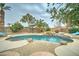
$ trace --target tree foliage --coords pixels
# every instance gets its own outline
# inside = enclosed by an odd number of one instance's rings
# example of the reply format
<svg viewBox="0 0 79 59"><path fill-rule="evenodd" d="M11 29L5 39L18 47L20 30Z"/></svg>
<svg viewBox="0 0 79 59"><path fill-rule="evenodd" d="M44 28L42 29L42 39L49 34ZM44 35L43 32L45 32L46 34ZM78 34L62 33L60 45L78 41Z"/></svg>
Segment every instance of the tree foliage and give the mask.
<svg viewBox="0 0 79 59"><path fill-rule="evenodd" d="M50 30L48 25L45 21L44 23L44 20L40 19L41 20L36 20L35 26L37 29L38 27L40 31L41 29L41 33L42 31L46 31Z"/></svg>
<svg viewBox="0 0 79 59"><path fill-rule="evenodd" d="M30 14L28 13L22 17L21 21L23 22L27 22L29 24L29 28L33 29L32 28L34 27L37 28L42 31L49 30L49 27L47 23L45 22L43 21L45 20L40 20L42 19L38 20L33 16Z"/></svg>
<svg viewBox="0 0 79 59"><path fill-rule="evenodd" d="M48 8L48 9L47 13L48 11L51 15L51 18L56 20L60 20L58 21L65 23L69 26L71 27L71 26L75 25L79 25L79 4L77 3L63 3L65 4L61 3L55 3L53 4L49 4L48 7L52 5L52 8Z"/></svg>
<svg viewBox="0 0 79 59"><path fill-rule="evenodd" d="M21 20L19 21L23 22L27 22L29 25L34 23L36 19L35 20L35 16L34 18L31 14L27 13L26 15L22 16Z"/></svg>

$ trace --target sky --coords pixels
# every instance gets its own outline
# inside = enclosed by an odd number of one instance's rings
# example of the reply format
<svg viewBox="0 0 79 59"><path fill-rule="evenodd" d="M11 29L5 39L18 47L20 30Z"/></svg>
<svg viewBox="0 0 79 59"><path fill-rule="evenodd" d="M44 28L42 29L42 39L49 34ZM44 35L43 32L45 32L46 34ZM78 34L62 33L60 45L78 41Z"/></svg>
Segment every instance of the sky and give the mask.
<svg viewBox="0 0 79 59"><path fill-rule="evenodd" d="M53 28L52 27L60 26L59 25L58 21L52 21L54 22L50 21L53 19L50 19L51 15L50 14L46 12L47 6L47 4L45 3L7 3L6 5L11 7L11 10L6 10L5 13L5 26L8 26L8 23L12 23L11 24L16 22L20 20L22 17L22 16L27 14L28 13L29 13L35 17L35 18L39 20L39 19L43 19L49 26L49 27ZM25 27L27 27L29 25L26 23L20 23Z"/></svg>

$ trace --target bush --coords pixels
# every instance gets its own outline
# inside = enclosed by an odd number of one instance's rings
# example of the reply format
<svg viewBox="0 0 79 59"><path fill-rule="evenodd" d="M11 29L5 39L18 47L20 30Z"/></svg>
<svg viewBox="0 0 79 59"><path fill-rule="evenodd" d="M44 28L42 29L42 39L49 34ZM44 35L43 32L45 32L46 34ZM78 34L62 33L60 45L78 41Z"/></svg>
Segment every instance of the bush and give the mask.
<svg viewBox="0 0 79 59"><path fill-rule="evenodd" d="M14 23L10 28L12 31L13 32L17 32L22 29L23 29L23 27L20 23L16 22L18 23Z"/></svg>
<svg viewBox="0 0 79 59"><path fill-rule="evenodd" d="M50 28L46 28L46 31L50 31Z"/></svg>
<svg viewBox="0 0 79 59"><path fill-rule="evenodd" d="M74 33L78 31L79 31L79 28L72 27L69 31L69 33Z"/></svg>

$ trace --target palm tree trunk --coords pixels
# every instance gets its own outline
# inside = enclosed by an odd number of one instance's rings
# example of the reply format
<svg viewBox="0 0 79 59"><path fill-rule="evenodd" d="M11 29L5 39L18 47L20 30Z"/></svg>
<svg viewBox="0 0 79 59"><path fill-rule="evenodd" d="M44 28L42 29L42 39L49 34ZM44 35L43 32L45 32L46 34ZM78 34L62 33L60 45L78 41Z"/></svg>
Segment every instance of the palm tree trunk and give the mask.
<svg viewBox="0 0 79 59"><path fill-rule="evenodd" d="M4 30L4 10L1 9L0 12L0 31L3 32Z"/></svg>

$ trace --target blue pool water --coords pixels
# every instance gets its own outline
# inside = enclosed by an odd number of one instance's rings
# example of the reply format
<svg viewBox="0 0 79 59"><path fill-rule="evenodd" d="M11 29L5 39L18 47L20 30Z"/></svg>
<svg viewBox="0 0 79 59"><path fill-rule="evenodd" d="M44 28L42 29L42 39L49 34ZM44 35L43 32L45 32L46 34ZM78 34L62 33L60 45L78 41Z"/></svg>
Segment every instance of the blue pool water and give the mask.
<svg viewBox="0 0 79 59"><path fill-rule="evenodd" d="M0 36L5 36L7 34L4 32L0 32Z"/></svg>
<svg viewBox="0 0 79 59"><path fill-rule="evenodd" d="M76 32L74 33L71 34L78 35L79 35L79 32Z"/></svg>
<svg viewBox="0 0 79 59"><path fill-rule="evenodd" d="M56 42L57 43L63 41L72 42L74 41L70 38L64 38L64 39L60 37L56 36L52 36L42 35L25 35L21 36L17 36L8 38L7 40L15 41L20 40L29 40L27 39L32 38L32 40L42 40L52 42Z"/></svg>

